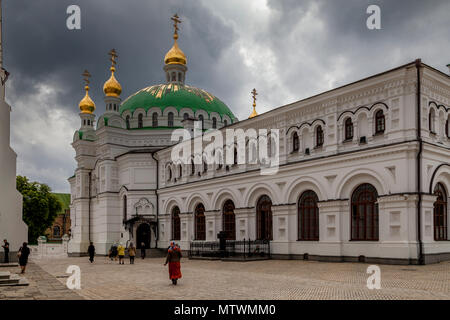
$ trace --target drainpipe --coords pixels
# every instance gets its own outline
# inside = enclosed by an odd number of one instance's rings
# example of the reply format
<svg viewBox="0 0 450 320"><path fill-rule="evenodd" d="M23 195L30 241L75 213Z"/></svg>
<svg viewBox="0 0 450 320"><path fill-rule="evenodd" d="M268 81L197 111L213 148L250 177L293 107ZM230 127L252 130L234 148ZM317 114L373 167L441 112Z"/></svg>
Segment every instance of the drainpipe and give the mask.
<svg viewBox="0 0 450 320"><path fill-rule="evenodd" d="M88 226L89 226L88 230L89 234L89 244L91 241L91 172L89 172L89 188L88 195L89 199L88 203L89 207L89 221Z"/></svg>
<svg viewBox="0 0 450 320"><path fill-rule="evenodd" d="M155 238L156 248L158 248L159 228L159 222L158 224L159 216L159 196L158 192L159 184L159 163L157 159L154 156L155 153L152 153L152 157L156 162L157 173L156 174L156 191L155 189L156 197L156 201L157 199L156 206L156 214L157 212L156 219L156 236Z"/></svg>
<svg viewBox="0 0 450 320"><path fill-rule="evenodd" d="M417 156L416 162L417 166L417 191L418 195L417 214L417 222L418 230L417 228L418 246L418 263L423 266L424 260L423 247L421 227L422 227L421 215L422 201L422 192L421 188L422 178L422 159L423 143L421 133L421 76L420 72L421 66L421 59L417 59L415 63L417 74L417 90L416 94L417 118L417 140L419 144L419 150Z"/></svg>

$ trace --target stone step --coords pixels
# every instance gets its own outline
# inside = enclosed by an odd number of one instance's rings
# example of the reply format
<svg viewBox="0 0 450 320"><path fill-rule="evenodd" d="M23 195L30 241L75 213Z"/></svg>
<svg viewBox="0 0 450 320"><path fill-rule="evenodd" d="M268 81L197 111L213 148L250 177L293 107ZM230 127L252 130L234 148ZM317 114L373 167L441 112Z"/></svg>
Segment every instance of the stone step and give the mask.
<svg viewBox="0 0 450 320"><path fill-rule="evenodd" d="M0 263L0 268L4 267L5 268L17 267L18 265L18 263Z"/></svg>
<svg viewBox="0 0 450 320"><path fill-rule="evenodd" d="M10 274L9 278L7 279L0 279L0 287L5 286L27 286L29 285L28 281L24 278L21 278L19 275L15 274Z"/></svg>
<svg viewBox="0 0 450 320"><path fill-rule="evenodd" d="M11 273L9 272L0 272L0 280L2 280L9 279L11 275Z"/></svg>

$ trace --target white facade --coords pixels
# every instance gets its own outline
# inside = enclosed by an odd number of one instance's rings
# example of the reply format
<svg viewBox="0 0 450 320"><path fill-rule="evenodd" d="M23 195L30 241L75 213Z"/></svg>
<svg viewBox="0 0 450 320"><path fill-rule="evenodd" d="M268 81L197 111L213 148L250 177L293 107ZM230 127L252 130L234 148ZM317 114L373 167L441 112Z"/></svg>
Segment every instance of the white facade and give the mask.
<svg viewBox="0 0 450 320"><path fill-rule="evenodd" d="M74 254L86 252L89 239L93 241L100 252L105 252L113 242L138 241L136 229L143 223L151 225L151 247L166 248L169 241L174 238L172 212L178 206L180 221L180 239L176 239L184 250L188 250L190 242L196 240L195 207L201 203L205 208L205 240L215 240L223 227L223 205L228 200L234 201L235 239L257 239L257 202L263 195L271 199L271 253L278 258L313 258L321 260L354 261L363 255L366 260L393 263L418 263L421 256L425 264L450 259L450 242L441 239L450 239L448 224L450 216L450 142L449 131L450 105L450 80L448 76L424 64L416 62L274 110L253 118L233 124L229 129L280 129L280 165L278 173L269 176L261 175L258 164L246 164L219 168L215 165L195 166L193 175L190 164L179 166L171 160L170 131L126 131L125 116L117 114L118 128L101 125L80 140L77 131L73 144L77 154L78 167L73 178L69 179L72 191L72 237L68 250ZM360 236L361 228L351 226L363 220L361 210L352 205L356 190L367 183L377 191L374 206L378 208L378 227L364 229L365 238ZM300 227L299 199L308 190L317 196L318 224L318 238L305 240ZM438 185L446 191L445 217L436 222L435 205L437 197L435 191ZM379 111L384 117L383 130L377 129L376 115ZM345 132L348 119L352 121L353 135L347 140ZM438 232L445 230L446 235L436 239L436 223L446 224ZM323 145L317 146L318 125L323 130ZM419 102L421 131L417 130ZM298 150L294 145L294 133L298 135ZM373 239L366 235L377 232Z"/></svg>
<svg viewBox="0 0 450 320"><path fill-rule="evenodd" d="M17 252L23 242L27 242L28 236L28 230L26 225L22 219L22 195L16 190L16 160L17 156L10 146L10 114L12 109L5 101L5 86L0 82L0 237L3 244L3 239L7 239L10 244L10 248L11 252ZM5 79L5 72L0 69L0 75L1 79ZM15 257L14 253L10 253L11 258Z"/></svg>

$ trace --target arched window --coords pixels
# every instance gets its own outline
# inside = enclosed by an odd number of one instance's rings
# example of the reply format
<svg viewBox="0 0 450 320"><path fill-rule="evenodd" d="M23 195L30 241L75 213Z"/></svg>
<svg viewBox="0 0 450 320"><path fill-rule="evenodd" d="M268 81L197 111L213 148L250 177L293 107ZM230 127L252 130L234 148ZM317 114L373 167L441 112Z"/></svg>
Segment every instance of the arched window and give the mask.
<svg viewBox="0 0 450 320"><path fill-rule="evenodd" d="M172 81L176 81L176 74L174 71L172 74Z"/></svg>
<svg viewBox="0 0 450 320"><path fill-rule="evenodd" d="M434 204L434 241L443 241L448 240L448 214L447 210L448 208L447 199L447 195L446 191L444 187L441 183L438 183L435 188L434 193L437 197L437 198Z"/></svg>
<svg viewBox="0 0 450 320"><path fill-rule="evenodd" d="M272 205L272 201L268 196L264 195L258 200L257 205L257 231L257 240L273 240L272 223L272 211L271 209Z"/></svg>
<svg viewBox="0 0 450 320"><path fill-rule="evenodd" d="M183 118L185 120L187 120L189 118L189 114L188 113L184 113Z"/></svg>
<svg viewBox="0 0 450 320"><path fill-rule="evenodd" d="M198 118L199 121L201 121L201 130L205 129L204 128L204 119L203 115L199 115Z"/></svg>
<svg viewBox="0 0 450 320"><path fill-rule="evenodd" d="M172 177L172 170L170 166L168 166L167 171L167 181L171 181Z"/></svg>
<svg viewBox="0 0 450 320"><path fill-rule="evenodd" d="M448 139L449 137L450 139L450 127L449 129L450 123L450 115L446 122L445 127L445 133Z"/></svg>
<svg viewBox="0 0 450 320"><path fill-rule="evenodd" d="M173 208L172 213L172 240L181 240L181 224L179 214L180 214L180 210L178 206L177 206Z"/></svg>
<svg viewBox="0 0 450 320"><path fill-rule="evenodd" d="M191 161L191 175L195 175L195 164L193 158Z"/></svg>
<svg viewBox="0 0 450 320"><path fill-rule="evenodd" d="M234 147L233 150L233 165L237 165L238 163L238 156L237 147Z"/></svg>
<svg viewBox="0 0 450 320"><path fill-rule="evenodd" d="M429 130L431 133L435 133L435 113L434 109L431 109L429 113Z"/></svg>
<svg viewBox="0 0 450 320"><path fill-rule="evenodd" d="M61 228L58 226L54 226L53 229L53 237L60 237L61 235Z"/></svg>
<svg viewBox="0 0 450 320"><path fill-rule="evenodd" d="M318 125L316 129L316 147L320 147L323 146L324 142L324 135L323 131L322 126Z"/></svg>
<svg viewBox="0 0 450 320"><path fill-rule="evenodd" d="M377 191L371 184L362 184L353 192L351 202L351 239L363 241L367 240L374 241L379 241L379 219L377 199L378 196Z"/></svg>
<svg viewBox="0 0 450 320"><path fill-rule="evenodd" d="M297 152L299 149L299 137L297 132L294 132L292 140L293 145L292 150L293 148L293 152Z"/></svg>
<svg viewBox="0 0 450 320"><path fill-rule="evenodd" d="M138 128L143 128L143 114L139 114L138 117Z"/></svg>
<svg viewBox="0 0 450 320"><path fill-rule="evenodd" d="M223 123L225 127L229 124L228 123L227 120L223 120Z"/></svg>
<svg viewBox="0 0 450 320"><path fill-rule="evenodd" d="M182 166L180 163L178 166L179 174L179 178L182 178L183 173L182 170Z"/></svg>
<svg viewBox="0 0 450 320"><path fill-rule="evenodd" d="M375 119L375 126L376 126L375 130L375 134L379 134L384 133L385 129L385 116L383 112L383 110L380 110L376 112Z"/></svg>
<svg viewBox="0 0 450 320"><path fill-rule="evenodd" d="M235 240L236 238L235 214L234 211L235 207L233 201L231 200L227 200L224 205L223 208L223 228L222 228L226 233L226 240Z"/></svg>
<svg viewBox="0 0 450 320"><path fill-rule="evenodd" d="M169 127L173 127L174 125L174 114L171 112L169 112L168 115L168 125Z"/></svg>
<svg viewBox="0 0 450 320"><path fill-rule="evenodd" d="M128 196L124 195L123 200L123 221L124 223L127 219L127 197Z"/></svg>
<svg viewBox="0 0 450 320"><path fill-rule="evenodd" d="M216 129L217 127L217 119L214 117L212 120L212 128Z"/></svg>
<svg viewBox="0 0 450 320"><path fill-rule="evenodd" d="M198 204L195 210L195 240L206 240L206 228L205 213L204 215L205 209L203 205L204 204Z"/></svg>
<svg viewBox="0 0 450 320"><path fill-rule="evenodd" d="M152 127L158 127L158 113L154 112L152 115Z"/></svg>
<svg viewBox="0 0 450 320"><path fill-rule="evenodd" d="M300 197L298 203L298 239L304 241L319 241L319 218L318 197L314 191L305 191Z"/></svg>
<svg viewBox="0 0 450 320"><path fill-rule="evenodd" d="M353 124L351 118L347 118L345 122L345 140L352 140L353 138Z"/></svg>
<svg viewBox="0 0 450 320"><path fill-rule="evenodd" d="M130 117L131 116L127 115L126 120L126 128L129 129L130 129Z"/></svg>
<svg viewBox="0 0 450 320"><path fill-rule="evenodd" d="M178 81L181 82L182 82L182 73L178 73Z"/></svg>
<svg viewBox="0 0 450 320"><path fill-rule="evenodd" d="M208 170L208 164L205 157L204 159L203 157L203 172L205 172L205 174Z"/></svg>

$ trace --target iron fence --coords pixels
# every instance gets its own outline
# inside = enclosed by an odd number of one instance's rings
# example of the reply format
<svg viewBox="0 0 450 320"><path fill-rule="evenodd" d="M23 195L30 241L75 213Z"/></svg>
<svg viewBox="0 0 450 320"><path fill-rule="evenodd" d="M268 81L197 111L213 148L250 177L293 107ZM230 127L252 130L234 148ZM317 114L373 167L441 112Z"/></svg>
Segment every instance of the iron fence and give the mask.
<svg viewBox="0 0 450 320"><path fill-rule="evenodd" d="M270 240L245 240L226 240L224 249L221 249L220 245L220 241L194 241L190 243L189 257L221 258L230 258L234 257L238 258L247 259L270 258Z"/></svg>

